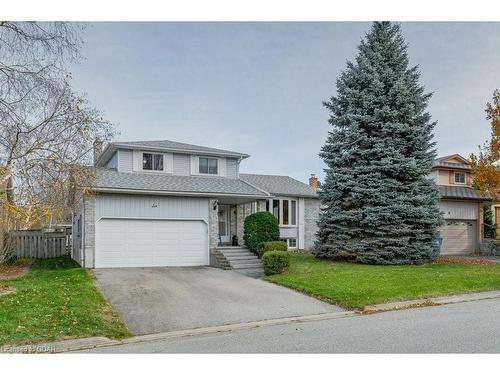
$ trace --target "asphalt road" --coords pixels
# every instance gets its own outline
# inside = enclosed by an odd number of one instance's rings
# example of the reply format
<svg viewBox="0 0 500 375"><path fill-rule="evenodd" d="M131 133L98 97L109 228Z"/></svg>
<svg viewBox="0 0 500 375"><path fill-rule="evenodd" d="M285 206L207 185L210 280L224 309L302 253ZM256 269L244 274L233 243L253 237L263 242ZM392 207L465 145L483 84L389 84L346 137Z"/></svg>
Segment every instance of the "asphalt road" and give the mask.
<svg viewBox="0 0 500 375"><path fill-rule="evenodd" d="M258 328L215 334L122 345L91 350L88 352L101 353L500 353L500 299L491 299L457 304L397 311L338 319Z"/></svg>

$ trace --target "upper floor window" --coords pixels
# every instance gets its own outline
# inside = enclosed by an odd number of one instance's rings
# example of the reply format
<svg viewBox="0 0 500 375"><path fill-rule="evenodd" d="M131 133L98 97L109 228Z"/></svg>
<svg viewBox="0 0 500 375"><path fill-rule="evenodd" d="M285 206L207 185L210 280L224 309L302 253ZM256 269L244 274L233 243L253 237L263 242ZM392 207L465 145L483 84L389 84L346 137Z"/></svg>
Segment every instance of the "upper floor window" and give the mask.
<svg viewBox="0 0 500 375"><path fill-rule="evenodd" d="M218 159L212 158L206 158L200 157L199 160L199 173L202 174L206 174L217 175L218 173Z"/></svg>
<svg viewBox="0 0 500 375"><path fill-rule="evenodd" d="M144 170L159 171L163 171L164 169L164 158L163 154L143 153L142 156L143 156L142 163L142 169Z"/></svg>
<svg viewBox="0 0 500 375"><path fill-rule="evenodd" d="M464 184L466 183L466 179L465 172L454 172L454 182L457 184Z"/></svg>

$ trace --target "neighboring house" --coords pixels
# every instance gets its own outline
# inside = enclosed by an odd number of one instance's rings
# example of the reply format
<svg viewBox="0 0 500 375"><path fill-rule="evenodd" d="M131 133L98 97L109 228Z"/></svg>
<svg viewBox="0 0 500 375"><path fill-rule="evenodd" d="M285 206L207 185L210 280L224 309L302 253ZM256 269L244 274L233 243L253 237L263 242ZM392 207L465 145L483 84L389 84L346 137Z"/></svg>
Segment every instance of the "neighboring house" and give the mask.
<svg viewBox="0 0 500 375"><path fill-rule="evenodd" d="M483 203L492 199L484 197L472 187L471 168L470 161L457 154L437 158L432 168L431 176L438 186L441 194L440 207L445 219L444 225L439 229L443 241L440 254L447 255L469 254L479 250L479 245L483 240L484 235L483 224Z"/></svg>
<svg viewBox="0 0 500 375"><path fill-rule="evenodd" d="M281 239L287 242L290 249L308 249L312 247L317 229L316 223L319 212L319 200L315 188L286 176L259 175L239 173L240 163L250 155L242 153L169 141L152 141L148 142L121 142L108 144L101 153L98 145L95 154L96 177L81 196L79 212L73 218L74 235L73 258L83 266L89 268L155 266L191 266L215 264L214 252L217 247L237 242L243 245L243 226L245 217L254 212L261 211L270 211L279 219ZM318 187L317 180L312 176L311 184Z"/></svg>

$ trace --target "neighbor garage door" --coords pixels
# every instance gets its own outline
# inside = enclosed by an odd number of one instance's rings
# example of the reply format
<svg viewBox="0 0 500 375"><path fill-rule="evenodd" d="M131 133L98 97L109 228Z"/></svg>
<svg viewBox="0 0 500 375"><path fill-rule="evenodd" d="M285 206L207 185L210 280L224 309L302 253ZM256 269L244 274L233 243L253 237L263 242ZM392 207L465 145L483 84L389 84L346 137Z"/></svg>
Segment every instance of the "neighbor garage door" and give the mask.
<svg viewBox="0 0 500 375"><path fill-rule="evenodd" d="M95 268L118 267L142 267L165 266L195 266L208 264L207 229L204 221L175 220L107 219L100 219L96 226Z"/></svg>
<svg viewBox="0 0 500 375"><path fill-rule="evenodd" d="M473 220L445 220L445 224L440 229L440 233L443 240L441 251L441 255L459 255L470 254L476 250L477 232L477 221Z"/></svg>

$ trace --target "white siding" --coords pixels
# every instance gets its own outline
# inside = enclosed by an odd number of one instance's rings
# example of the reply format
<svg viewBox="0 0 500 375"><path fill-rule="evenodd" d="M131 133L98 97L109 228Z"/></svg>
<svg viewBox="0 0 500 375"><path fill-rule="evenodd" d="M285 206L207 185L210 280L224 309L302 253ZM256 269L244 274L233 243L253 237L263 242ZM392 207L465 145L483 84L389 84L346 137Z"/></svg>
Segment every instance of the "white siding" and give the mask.
<svg viewBox="0 0 500 375"><path fill-rule="evenodd" d="M175 154L174 152L173 157L173 173L174 175L178 175L189 176L190 174L190 155L184 154Z"/></svg>
<svg viewBox="0 0 500 375"><path fill-rule="evenodd" d="M298 236L298 228L296 227L280 227L280 238L297 238Z"/></svg>
<svg viewBox="0 0 500 375"><path fill-rule="evenodd" d="M454 201L450 200L440 200L440 208L443 213L445 219L450 219L473 220L477 220L479 207L477 202Z"/></svg>
<svg viewBox="0 0 500 375"><path fill-rule="evenodd" d="M118 171L121 172L132 172L133 170L133 154L131 150L126 150L120 149L117 151L118 155Z"/></svg>
<svg viewBox="0 0 500 375"><path fill-rule="evenodd" d="M176 197L149 196L133 195L111 194L105 194L97 197L95 217L97 222L102 217L126 218L185 219L202 219L208 222L208 198Z"/></svg>
<svg viewBox="0 0 500 375"><path fill-rule="evenodd" d="M238 159L232 158L227 158L226 161L226 166L227 164L226 171L226 177L231 178L238 178Z"/></svg>

